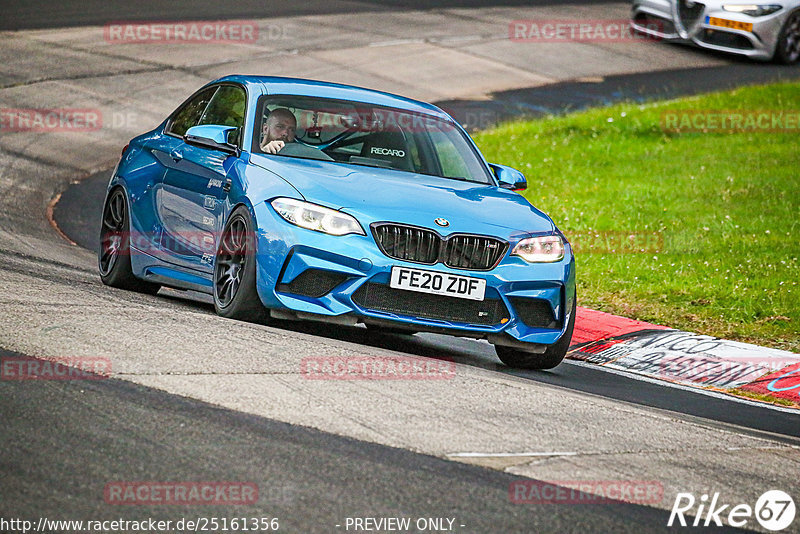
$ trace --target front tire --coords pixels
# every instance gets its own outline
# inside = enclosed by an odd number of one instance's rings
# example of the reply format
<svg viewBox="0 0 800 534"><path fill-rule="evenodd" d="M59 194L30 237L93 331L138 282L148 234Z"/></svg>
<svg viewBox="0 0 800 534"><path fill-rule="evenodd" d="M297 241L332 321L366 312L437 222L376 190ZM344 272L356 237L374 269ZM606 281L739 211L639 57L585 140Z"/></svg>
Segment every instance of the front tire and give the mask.
<svg viewBox="0 0 800 534"><path fill-rule="evenodd" d="M797 63L800 58L800 9L788 15L788 17L779 35L776 47L775 58L776 61L783 64L792 64Z"/></svg>
<svg viewBox="0 0 800 534"><path fill-rule="evenodd" d="M495 345L495 350L499 359L506 365L510 367L522 369L541 370L554 368L562 362L568 352L574 330L576 310L576 297L573 295L573 304L569 322L566 330L559 340L555 343L547 347L544 353L540 354L529 353L510 347Z"/></svg>
<svg viewBox="0 0 800 534"><path fill-rule="evenodd" d="M98 266L102 282L109 286L149 294L156 294L161 286L137 278L132 272L131 259L129 213L126 195L123 188L117 187L109 193L104 204L100 240L100 248L98 252Z"/></svg>
<svg viewBox="0 0 800 534"><path fill-rule="evenodd" d="M254 226L249 211L241 205L232 212L221 236L214 266L214 303L216 312L222 317L253 322L266 322L268 312L261 302L256 289L256 247Z"/></svg>

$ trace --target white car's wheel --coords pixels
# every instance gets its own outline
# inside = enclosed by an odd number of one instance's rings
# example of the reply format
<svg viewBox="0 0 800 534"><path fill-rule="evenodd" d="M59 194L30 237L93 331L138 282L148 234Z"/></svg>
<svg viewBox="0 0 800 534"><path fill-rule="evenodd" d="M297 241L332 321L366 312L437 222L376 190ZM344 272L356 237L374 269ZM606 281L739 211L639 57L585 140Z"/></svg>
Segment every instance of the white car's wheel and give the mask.
<svg viewBox="0 0 800 534"><path fill-rule="evenodd" d="M775 57L776 61L785 64L792 64L797 63L800 58L800 10L797 10L788 16L780 33L776 47Z"/></svg>

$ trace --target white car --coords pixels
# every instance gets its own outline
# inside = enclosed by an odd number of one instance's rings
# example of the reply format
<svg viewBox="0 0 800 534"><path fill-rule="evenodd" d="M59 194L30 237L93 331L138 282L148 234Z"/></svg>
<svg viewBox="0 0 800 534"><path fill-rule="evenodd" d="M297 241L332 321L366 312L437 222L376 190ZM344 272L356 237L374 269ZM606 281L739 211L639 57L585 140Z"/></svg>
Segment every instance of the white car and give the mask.
<svg viewBox="0 0 800 534"><path fill-rule="evenodd" d="M733 0L708 0L700 3L690 0L633 0L631 23L634 30L660 39L690 43L705 48L738 54L761 60L774 60L787 64L796 63L800 57L800 0L768 0L758 4L737 2Z"/></svg>

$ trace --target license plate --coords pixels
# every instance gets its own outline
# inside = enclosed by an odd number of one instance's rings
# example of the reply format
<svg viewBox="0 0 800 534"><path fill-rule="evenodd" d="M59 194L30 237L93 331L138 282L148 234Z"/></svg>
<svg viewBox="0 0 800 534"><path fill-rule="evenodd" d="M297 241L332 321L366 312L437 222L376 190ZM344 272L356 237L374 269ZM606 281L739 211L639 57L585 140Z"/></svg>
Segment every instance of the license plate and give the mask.
<svg viewBox="0 0 800 534"><path fill-rule="evenodd" d="M431 271L394 266L391 272L390 288L397 289L449 296L454 297L480 301L484 300L486 285L486 281L482 279Z"/></svg>
<svg viewBox="0 0 800 534"><path fill-rule="evenodd" d="M706 17L706 23L712 26L727 28L746 31L751 32L753 27L752 23L736 21L732 20L724 19L713 17Z"/></svg>

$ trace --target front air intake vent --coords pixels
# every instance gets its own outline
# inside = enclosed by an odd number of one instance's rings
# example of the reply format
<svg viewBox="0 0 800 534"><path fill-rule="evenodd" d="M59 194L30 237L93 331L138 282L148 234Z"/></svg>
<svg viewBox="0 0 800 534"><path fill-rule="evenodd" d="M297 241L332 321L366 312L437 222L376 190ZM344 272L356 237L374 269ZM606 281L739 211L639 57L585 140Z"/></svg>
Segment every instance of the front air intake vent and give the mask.
<svg viewBox="0 0 800 534"><path fill-rule="evenodd" d="M278 292L286 293L315 298L321 297L329 293L336 287L347 279L347 275L340 273L318 269L308 269L294 278L289 284L283 283L279 284L277 288Z"/></svg>
<svg viewBox="0 0 800 534"><path fill-rule="evenodd" d="M499 324L510 317L506 307L501 299L486 299L482 301L469 300L446 296L393 289L383 284L368 282L362 285L354 294L352 298L357 305L365 309L424 319L444 320L449 322L490 326Z"/></svg>
<svg viewBox="0 0 800 534"><path fill-rule="evenodd" d="M561 322L554 316L551 304L547 300L536 298L531 298L511 297L510 301L519 319L529 327L555 329L561 329Z"/></svg>

